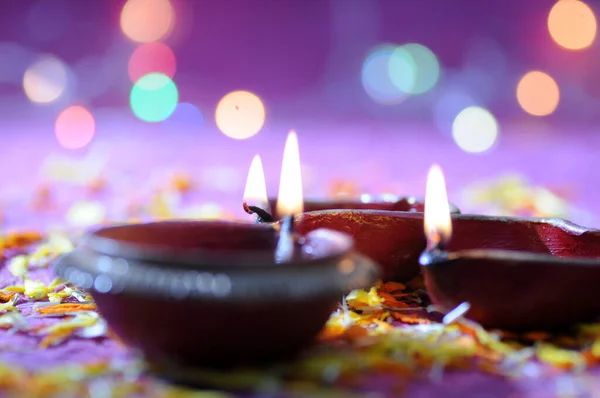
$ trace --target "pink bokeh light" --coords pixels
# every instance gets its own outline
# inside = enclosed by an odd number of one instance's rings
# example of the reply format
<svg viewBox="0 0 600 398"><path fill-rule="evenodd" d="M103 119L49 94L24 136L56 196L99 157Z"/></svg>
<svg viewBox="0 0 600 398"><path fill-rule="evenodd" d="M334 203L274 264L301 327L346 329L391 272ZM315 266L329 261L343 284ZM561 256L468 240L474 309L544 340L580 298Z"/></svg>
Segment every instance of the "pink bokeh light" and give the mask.
<svg viewBox="0 0 600 398"><path fill-rule="evenodd" d="M55 132L57 140L61 146L67 149L79 149L88 145L91 141L95 133L96 123L94 118L90 111L81 106L70 106L62 111L57 118L55 124Z"/></svg>

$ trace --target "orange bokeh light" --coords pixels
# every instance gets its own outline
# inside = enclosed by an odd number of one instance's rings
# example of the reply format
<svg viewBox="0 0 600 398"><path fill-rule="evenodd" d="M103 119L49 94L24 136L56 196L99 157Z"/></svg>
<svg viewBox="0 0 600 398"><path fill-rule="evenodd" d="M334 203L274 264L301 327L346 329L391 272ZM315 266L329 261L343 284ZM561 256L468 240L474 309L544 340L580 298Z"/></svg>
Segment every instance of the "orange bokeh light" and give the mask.
<svg viewBox="0 0 600 398"><path fill-rule="evenodd" d="M552 8L548 17L548 29L553 40L559 45L567 49L574 50L580 50L589 47L593 42L595 38L597 30L597 22L594 13L590 7L582 1L578 0L559 0Z"/></svg>
<svg viewBox="0 0 600 398"><path fill-rule="evenodd" d="M70 106L62 111L57 118L55 122L55 132L57 140L62 147L69 149L77 149L82 148L90 143L95 133L95 121L93 115L85 108L81 106Z"/></svg>
<svg viewBox="0 0 600 398"><path fill-rule="evenodd" d="M216 123L219 129L228 137L241 140L249 138L257 134L263 127L265 120L265 109L263 104L259 97L252 93L245 91L236 91L228 94L220 100L216 108L215 117Z"/></svg>
<svg viewBox="0 0 600 398"><path fill-rule="evenodd" d="M161 73L173 79L176 71L176 58L172 50L165 44L158 42L152 43L146 43L138 46L132 54L129 61L128 67L128 71L131 81L135 83L142 77L150 73Z"/></svg>
<svg viewBox="0 0 600 398"><path fill-rule="evenodd" d="M173 27L175 19L174 10L172 5L169 0L128 0L122 9L120 21L121 28L125 35L135 42L146 43L157 41L166 37L171 31Z"/></svg>
<svg viewBox="0 0 600 398"><path fill-rule="evenodd" d="M545 116L553 113L559 104L560 96L559 86L552 77L545 73L540 71L531 71L524 75L521 79L518 84L516 93L518 102L525 112L535 116Z"/></svg>

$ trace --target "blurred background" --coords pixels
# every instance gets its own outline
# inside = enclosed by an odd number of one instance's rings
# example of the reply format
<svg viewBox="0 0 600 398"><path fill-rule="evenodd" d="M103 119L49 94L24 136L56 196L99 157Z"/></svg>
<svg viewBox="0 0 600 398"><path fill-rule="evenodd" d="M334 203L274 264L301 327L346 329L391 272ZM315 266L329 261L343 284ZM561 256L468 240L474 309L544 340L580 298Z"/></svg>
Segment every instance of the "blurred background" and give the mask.
<svg viewBox="0 0 600 398"><path fill-rule="evenodd" d="M600 226L595 215L600 213L599 163L600 149L600 51L597 38L598 3L575 0L482 1L468 0L102 0L28 0L3 4L0 28L0 127L4 145L0 146L0 205L5 226L36 226L47 222L86 225L102 221L141 217L242 217L241 202L247 170L255 153L262 156L270 195L276 195L284 141L290 129L298 132L306 197L392 193L422 196L429 164L437 161L445 171L451 200L467 212L563 217L591 226Z"/></svg>

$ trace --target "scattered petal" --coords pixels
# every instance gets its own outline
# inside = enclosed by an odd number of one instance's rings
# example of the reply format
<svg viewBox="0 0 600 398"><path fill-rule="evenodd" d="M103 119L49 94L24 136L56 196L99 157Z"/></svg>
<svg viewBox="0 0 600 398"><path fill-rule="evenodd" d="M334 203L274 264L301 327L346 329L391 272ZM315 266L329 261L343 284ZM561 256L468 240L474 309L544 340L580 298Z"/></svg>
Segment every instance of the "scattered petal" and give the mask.
<svg viewBox="0 0 600 398"><path fill-rule="evenodd" d="M20 295L16 294L12 296L12 297L8 302L4 303L0 303L0 314L1 312L12 311L18 311L18 310L15 306L16 303Z"/></svg>
<svg viewBox="0 0 600 398"><path fill-rule="evenodd" d="M8 269L13 276L20 278L24 278L27 273L28 269L28 256L24 255L17 255L9 260L7 266Z"/></svg>
<svg viewBox="0 0 600 398"><path fill-rule="evenodd" d="M576 351L559 348L555 346L543 343L540 343L537 348L537 357L542 361L546 363L560 368L569 369L583 369L586 365L586 359L582 354Z"/></svg>

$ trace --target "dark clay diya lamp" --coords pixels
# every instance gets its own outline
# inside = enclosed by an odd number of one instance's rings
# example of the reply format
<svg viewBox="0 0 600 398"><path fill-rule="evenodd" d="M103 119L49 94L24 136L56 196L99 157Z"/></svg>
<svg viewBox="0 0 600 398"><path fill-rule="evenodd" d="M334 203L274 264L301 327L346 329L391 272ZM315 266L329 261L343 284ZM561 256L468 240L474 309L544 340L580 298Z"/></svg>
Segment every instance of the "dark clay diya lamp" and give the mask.
<svg viewBox="0 0 600 398"><path fill-rule="evenodd" d="M58 275L73 284L90 291L101 313L115 333L127 344L140 351L148 362L156 369L172 369L172 363L179 367L253 364L289 358L309 345L322 328L342 296L354 289L370 287L378 278L378 267L365 257L353 251L352 238L339 232L320 229L301 236L293 234L294 254L283 262L274 259L281 235L272 225L213 221L165 221L161 222L106 227L91 233L76 250L60 259L55 266Z"/></svg>
<svg viewBox="0 0 600 398"><path fill-rule="evenodd" d="M301 233L306 233L319 228L325 228L343 232L353 237L355 249L373 260L381 266L383 281L407 282L420 272L418 258L427 245L422 232L424 201L414 197L398 197L391 195L374 196L363 195L359 200L339 200L327 201L309 200L303 202L305 212L296 216L294 222L296 230ZM280 218L276 199L267 199L266 187L261 159L257 156L252 161L244 194L243 208L247 213L256 215L256 222L278 222ZM450 204L452 213L459 213L459 209Z"/></svg>
<svg viewBox="0 0 600 398"><path fill-rule="evenodd" d="M371 195L365 194L357 198L322 200L304 200L304 211L308 212L330 210L369 210L384 211L413 212L423 213L424 209L424 201L419 198L411 196L381 195ZM277 209L277 199L272 197L269 201L270 209ZM272 218L276 220L281 218L275 211ZM459 211L456 207L452 205L452 213L458 213Z"/></svg>
<svg viewBox="0 0 600 398"><path fill-rule="evenodd" d="M350 235L353 239L356 250L377 262L382 267L382 280L389 281L408 282L420 272L418 259L426 246L426 240L422 233L423 217L423 212L371 210L330 209L326 210L306 212L296 216L294 222L297 231L304 233L321 228L336 230ZM258 220L262 222L273 219L267 211L257 206L252 206L250 211L257 215Z"/></svg>
<svg viewBox="0 0 600 398"><path fill-rule="evenodd" d="M321 229L298 235L294 230L293 214L302 211L302 191L297 138L291 133L284 152L279 209L283 216L281 224L193 221L161 222L103 228L90 234L81 246L57 263L58 274L70 282L91 291L100 311L114 330L125 342L141 351L153 370L168 374L185 367L254 364L290 358L311 343L322 328L342 296L357 288L369 288L379 279L379 268L375 263L354 251L352 238L337 231Z"/></svg>
<svg viewBox="0 0 600 398"><path fill-rule="evenodd" d="M389 281L408 282L420 272L418 260L420 255L427 245L422 233L423 213L414 213L394 211L366 210L324 210L304 213L297 216L295 221L296 229L300 233L306 233L321 228L336 230L348 234L353 238L356 250L362 254L372 259L380 265L382 270L382 280Z"/></svg>
<svg viewBox="0 0 600 398"><path fill-rule="evenodd" d="M467 317L487 327L512 330L555 329L567 328L581 322L591 321L600 317L600 301L597 294L600 283L600 230L587 229L559 219L530 219L457 215L449 216L443 176L438 168L432 168L428 184L425 217L425 229L429 244L420 259L428 293L435 304L449 310L468 302Z"/></svg>

